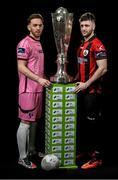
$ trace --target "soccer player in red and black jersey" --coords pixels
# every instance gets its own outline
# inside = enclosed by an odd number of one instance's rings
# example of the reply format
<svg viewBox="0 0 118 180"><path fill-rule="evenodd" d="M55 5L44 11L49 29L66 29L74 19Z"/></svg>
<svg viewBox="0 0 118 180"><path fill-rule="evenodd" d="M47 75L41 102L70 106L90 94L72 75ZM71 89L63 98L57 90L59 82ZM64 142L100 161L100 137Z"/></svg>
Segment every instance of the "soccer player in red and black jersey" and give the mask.
<svg viewBox="0 0 118 180"><path fill-rule="evenodd" d="M81 166L82 169L94 168L98 166L102 165L102 157L101 142L100 135L101 137L102 113L102 87L101 83L104 75L107 71L107 55L105 47L101 41L96 37L95 30L95 22L96 20L94 14L87 12L82 15L79 20L80 25L80 29L83 37L83 40L77 51L78 68L78 72L76 78L77 81L76 86L75 92L78 93L78 122L80 129L78 129L78 132L80 136L78 137L79 141L78 146L80 145L79 149L85 152L88 152L92 159ZM84 127L81 129L82 125ZM81 145L82 147L84 149L81 149ZM82 144L81 141L81 137L82 139Z"/></svg>

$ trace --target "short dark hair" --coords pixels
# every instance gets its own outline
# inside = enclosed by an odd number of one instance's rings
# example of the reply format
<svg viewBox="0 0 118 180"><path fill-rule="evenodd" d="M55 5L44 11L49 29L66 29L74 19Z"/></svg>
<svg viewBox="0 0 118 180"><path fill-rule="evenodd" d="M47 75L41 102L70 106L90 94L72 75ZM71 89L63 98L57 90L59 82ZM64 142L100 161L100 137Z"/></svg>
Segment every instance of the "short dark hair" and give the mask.
<svg viewBox="0 0 118 180"><path fill-rule="evenodd" d="M94 21L95 23L96 19L94 14L90 12L85 12L87 13L82 14L79 19L79 22L90 20L90 21Z"/></svg>
<svg viewBox="0 0 118 180"><path fill-rule="evenodd" d="M36 18L41 19L44 24L44 20L41 14L37 13L34 13L30 15L27 20L27 24L28 24L32 21L31 20Z"/></svg>

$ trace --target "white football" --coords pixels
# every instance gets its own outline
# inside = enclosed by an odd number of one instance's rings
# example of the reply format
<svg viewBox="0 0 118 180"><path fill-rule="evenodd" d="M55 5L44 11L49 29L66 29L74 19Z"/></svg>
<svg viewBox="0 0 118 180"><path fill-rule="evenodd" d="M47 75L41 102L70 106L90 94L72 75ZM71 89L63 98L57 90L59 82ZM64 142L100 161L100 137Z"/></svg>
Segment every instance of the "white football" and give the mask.
<svg viewBox="0 0 118 180"><path fill-rule="evenodd" d="M59 166L59 160L57 156L53 154L48 154L44 156L41 162L41 165L42 169L46 170L47 171L54 170L52 169L57 169Z"/></svg>

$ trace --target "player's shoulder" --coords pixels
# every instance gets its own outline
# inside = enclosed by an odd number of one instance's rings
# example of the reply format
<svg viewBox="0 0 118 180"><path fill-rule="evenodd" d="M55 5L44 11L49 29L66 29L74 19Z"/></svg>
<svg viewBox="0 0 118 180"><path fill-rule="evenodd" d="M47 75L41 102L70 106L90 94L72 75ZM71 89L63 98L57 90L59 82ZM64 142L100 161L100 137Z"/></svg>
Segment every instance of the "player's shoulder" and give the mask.
<svg viewBox="0 0 118 180"><path fill-rule="evenodd" d="M105 47L101 40L99 38L95 37L92 43L92 44L95 49L104 50L105 50Z"/></svg>
<svg viewBox="0 0 118 180"><path fill-rule="evenodd" d="M19 43L26 42L26 43L29 42L30 39L29 36L25 36L25 37L21 39Z"/></svg>
<svg viewBox="0 0 118 180"><path fill-rule="evenodd" d="M23 40L22 38L18 44L18 46L24 46L22 47L27 46L28 46L30 42L29 43L30 39L29 36L24 37Z"/></svg>
<svg viewBox="0 0 118 180"><path fill-rule="evenodd" d="M97 37L94 38L92 43L94 44L92 45L99 45L97 46L102 45L103 45L102 41Z"/></svg>

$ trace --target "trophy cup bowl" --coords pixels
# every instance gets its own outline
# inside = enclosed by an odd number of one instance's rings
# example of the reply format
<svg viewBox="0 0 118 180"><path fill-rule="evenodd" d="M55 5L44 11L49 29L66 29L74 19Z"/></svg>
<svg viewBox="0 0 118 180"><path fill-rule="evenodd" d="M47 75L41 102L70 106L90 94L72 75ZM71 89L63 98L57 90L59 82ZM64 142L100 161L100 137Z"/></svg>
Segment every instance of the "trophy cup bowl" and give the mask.
<svg viewBox="0 0 118 180"><path fill-rule="evenodd" d="M57 71L55 75L49 78L51 82L60 83L65 83L72 82L72 80L73 78L67 74L66 69L67 63L67 54L70 41L71 34L73 21L73 13L69 13L66 8L61 7L54 11L56 12L51 14L52 16L52 20L54 36L56 45L57 53L57 61L56 59L57 67Z"/></svg>

